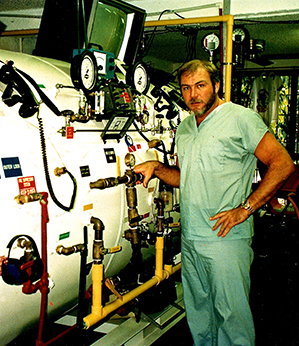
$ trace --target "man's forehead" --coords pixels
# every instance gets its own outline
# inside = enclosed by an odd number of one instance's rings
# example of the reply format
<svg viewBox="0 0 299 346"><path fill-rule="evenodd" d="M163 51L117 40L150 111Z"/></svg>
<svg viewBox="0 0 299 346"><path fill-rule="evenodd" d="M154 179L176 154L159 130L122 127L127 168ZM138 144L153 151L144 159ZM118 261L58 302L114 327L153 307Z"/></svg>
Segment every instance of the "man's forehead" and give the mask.
<svg viewBox="0 0 299 346"><path fill-rule="evenodd" d="M196 84L202 82L211 82L210 75L205 69L201 68L195 71L185 72L185 73L181 75L181 84Z"/></svg>

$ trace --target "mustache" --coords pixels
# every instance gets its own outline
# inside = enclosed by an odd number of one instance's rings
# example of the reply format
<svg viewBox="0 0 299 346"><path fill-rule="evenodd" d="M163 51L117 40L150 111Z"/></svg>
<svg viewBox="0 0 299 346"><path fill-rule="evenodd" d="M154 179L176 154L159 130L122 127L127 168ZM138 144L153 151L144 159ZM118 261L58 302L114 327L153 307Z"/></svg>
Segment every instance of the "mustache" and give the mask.
<svg viewBox="0 0 299 346"><path fill-rule="evenodd" d="M193 98L188 102L188 104L197 103L203 103L203 101L201 99Z"/></svg>

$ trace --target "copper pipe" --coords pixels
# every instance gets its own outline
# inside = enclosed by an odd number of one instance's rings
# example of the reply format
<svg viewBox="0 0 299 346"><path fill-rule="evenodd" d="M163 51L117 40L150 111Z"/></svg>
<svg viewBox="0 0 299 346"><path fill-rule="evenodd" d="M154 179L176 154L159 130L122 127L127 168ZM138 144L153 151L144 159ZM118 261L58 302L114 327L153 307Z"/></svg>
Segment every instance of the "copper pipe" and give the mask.
<svg viewBox="0 0 299 346"><path fill-rule="evenodd" d="M42 200L43 198L42 194L40 193L32 193L34 194L24 195L19 195L14 198L18 204L24 205L23 204L35 201Z"/></svg>
<svg viewBox="0 0 299 346"><path fill-rule="evenodd" d="M24 238L18 238L17 242L17 246L21 248L26 248L26 250L32 250L32 245L31 241L28 240Z"/></svg>
<svg viewBox="0 0 299 346"><path fill-rule="evenodd" d="M84 248L84 244L78 244L69 247L65 247L62 245L58 245L56 248L56 252L60 255L65 255L67 256L72 254L75 253L83 251L85 247Z"/></svg>

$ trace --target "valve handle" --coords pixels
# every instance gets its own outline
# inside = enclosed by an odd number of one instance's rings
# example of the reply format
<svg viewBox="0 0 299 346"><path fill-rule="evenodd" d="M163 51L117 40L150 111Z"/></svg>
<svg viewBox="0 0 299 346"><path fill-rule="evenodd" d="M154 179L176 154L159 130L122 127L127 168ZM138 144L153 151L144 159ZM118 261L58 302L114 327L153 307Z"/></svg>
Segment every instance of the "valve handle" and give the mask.
<svg viewBox="0 0 299 346"><path fill-rule="evenodd" d="M118 252L122 250L122 246L115 246L117 247L110 248L108 251L108 253L114 253Z"/></svg>

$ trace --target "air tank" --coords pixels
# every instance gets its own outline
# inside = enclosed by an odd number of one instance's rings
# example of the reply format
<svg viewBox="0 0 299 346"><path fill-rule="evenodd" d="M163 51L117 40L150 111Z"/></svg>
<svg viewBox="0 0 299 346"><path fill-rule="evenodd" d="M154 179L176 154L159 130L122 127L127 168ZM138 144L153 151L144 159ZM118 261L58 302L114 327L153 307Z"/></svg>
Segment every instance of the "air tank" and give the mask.
<svg viewBox="0 0 299 346"><path fill-rule="evenodd" d="M171 144L170 132L167 124L164 131L156 131L157 120L155 119L154 98L139 95L140 101L146 109L149 116L146 124L139 124L143 129L143 137L136 131L128 131L125 137L103 141L100 130L105 129L105 121L70 122L66 116L57 116L36 90L36 84L59 111L70 110L77 113L83 96L73 86L68 63L7 51L0 51L0 68L9 61L13 61L13 67L31 77L25 80L38 103L39 112L29 117L19 116L20 103L9 106L0 100L0 162L0 207L1 213L0 256L7 256L8 251L7 246L11 239L17 235L27 235L33 238L41 254L41 234L42 210L40 201L20 204L15 197L32 193L49 192L46 175L45 161L48 167L48 175L55 197L64 208L57 205L50 194L48 198L47 253L49 279L48 310L49 317L57 315L75 305L78 298L80 259L79 253L68 256L59 255L55 250L59 245L69 247L83 242L83 228L88 227L88 262L92 262L92 246L94 231L90 219L94 217L101 219L105 225L103 235L106 249L121 246L122 250L118 253L106 255L104 259L105 276L115 275L129 262L131 254L131 245L123 236L128 226L128 219L125 186L119 185L106 190L90 189L90 183L100 178L115 177L123 174L127 168L124 159L129 150L133 152L137 163L147 160L161 158L161 152L148 148L148 139L156 138L163 141L168 149ZM0 276L0 345L6 345L22 332L38 322L40 302L40 291L30 295L22 293L22 286L6 284ZM154 195L159 192L157 186L157 179L152 179L147 190L140 185L136 186L137 190L139 215L147 215L144 220L150 222L152 217ZM13 244L9 257L18 259L24 254L24 250ZM55 168L65 168L74 179L67 174L55 175ZM76 194L73 207L68 211L74 192L74 180L76 185ZM5 90L7 85L1 81L0 85L1 95ZM66 133L69 128L74 132L70 139ZM91 284L91 275L87 275L87 286Z"/></svg>

